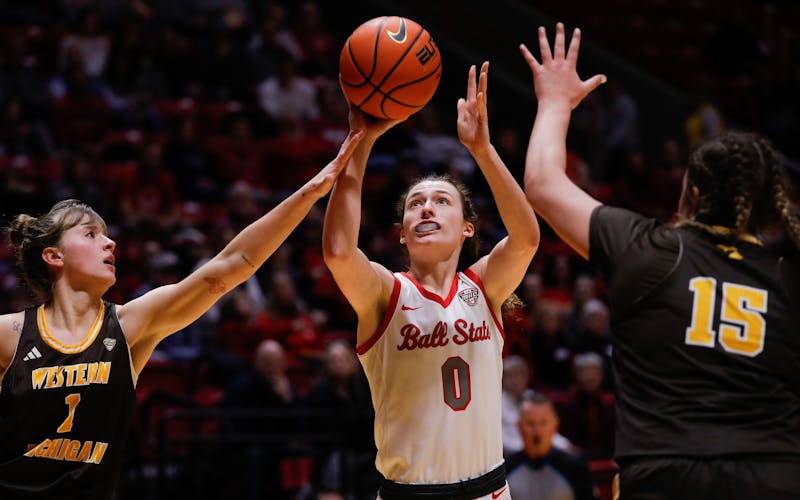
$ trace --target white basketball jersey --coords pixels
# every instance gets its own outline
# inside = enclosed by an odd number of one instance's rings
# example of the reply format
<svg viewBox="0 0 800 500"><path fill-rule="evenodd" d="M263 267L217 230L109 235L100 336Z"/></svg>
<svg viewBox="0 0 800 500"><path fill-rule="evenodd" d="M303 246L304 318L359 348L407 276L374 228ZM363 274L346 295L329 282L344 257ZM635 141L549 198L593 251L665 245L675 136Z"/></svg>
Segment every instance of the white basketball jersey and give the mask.
<svg viewBox="0 0 800 500"><path fill-rule="evenodd" d="M487 301L479 277L469 270L457 274L448 296L444 298L426 290L407 273L395 273L395 283L388 309L379 330L357 350L369 382L376 415L375 438L378 451L375 465L385 478L395 482L421 484L452 483L480 476L502 463L501 400L502 354L505 333Z"/></svg>

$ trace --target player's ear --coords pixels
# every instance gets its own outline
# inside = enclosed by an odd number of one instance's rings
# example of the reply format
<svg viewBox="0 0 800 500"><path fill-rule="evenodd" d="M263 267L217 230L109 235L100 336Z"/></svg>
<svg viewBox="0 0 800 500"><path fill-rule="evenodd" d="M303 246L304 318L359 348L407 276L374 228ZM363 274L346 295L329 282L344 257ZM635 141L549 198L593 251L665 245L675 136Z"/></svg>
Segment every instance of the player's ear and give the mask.
<svg viewBox="0 0 800 500"><path fill-rule="evenodd" d="M42 252L42 258L47 265L55 267L63 267L63 256L60 250L57 247L51 246L43 249Z"/></svg>
<svg viewBox="0 0 800 500"><path fill-rule="evenodd" d="M465 222L464 225L463 233L462 234L467 238L473 237L475 234L475 226L473 223L469 222Z"/></svg>

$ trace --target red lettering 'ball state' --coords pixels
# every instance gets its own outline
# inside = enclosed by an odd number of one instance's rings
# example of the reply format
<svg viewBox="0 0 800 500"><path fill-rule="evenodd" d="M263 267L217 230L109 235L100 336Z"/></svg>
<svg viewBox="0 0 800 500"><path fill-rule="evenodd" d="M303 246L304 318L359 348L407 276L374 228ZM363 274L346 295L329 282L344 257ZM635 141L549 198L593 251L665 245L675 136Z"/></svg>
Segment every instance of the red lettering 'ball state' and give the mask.
<svg viewBox="0 0 800 500"><path fill-rule="evenodd" d="M429 33L416 22L402 17L386 16L369 20L361 25L350 35L341 52L339 67L343 92L350 103L365 113L384 119L404 119L420 109L432 98L439 84L442 66L439 50Z"/></svg>

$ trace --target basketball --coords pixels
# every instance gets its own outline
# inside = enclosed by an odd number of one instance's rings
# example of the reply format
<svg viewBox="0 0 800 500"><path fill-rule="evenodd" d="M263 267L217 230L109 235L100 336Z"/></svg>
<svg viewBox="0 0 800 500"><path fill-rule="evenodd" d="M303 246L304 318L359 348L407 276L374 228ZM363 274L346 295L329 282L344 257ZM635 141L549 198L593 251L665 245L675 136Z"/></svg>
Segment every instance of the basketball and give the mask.
<svg viewBox="0 0 800 500"><path fill-rule="evenodd" d="M406 18L394 16L385 16L372 19L359 26L347 39L341 52L339 67L342 87L345 97L351 104L367 114L384 119L404 119L419 110L432 98L439 84L442 69L440 53L430 34L416 22Z"/></svg>

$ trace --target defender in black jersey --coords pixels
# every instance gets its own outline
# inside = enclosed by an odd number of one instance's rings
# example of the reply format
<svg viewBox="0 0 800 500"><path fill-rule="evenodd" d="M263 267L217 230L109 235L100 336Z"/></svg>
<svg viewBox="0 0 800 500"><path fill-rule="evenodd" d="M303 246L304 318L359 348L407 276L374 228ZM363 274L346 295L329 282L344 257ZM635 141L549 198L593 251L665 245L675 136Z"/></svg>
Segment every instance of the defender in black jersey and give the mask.
<svg viewBox="0 0 800 500"><path fill-rule="evenodd" d="M42 217L17 216L8 230L16 254L19 270L30 289L42 299L42 305L0 317L0 499L95 500L113 498L122 447L135 401L134 388L136 379L160 340L192 323L226 292L249 278L329 190L362 137L363 131L353 131L345 140L336 158L289 198L239 233L220 253L179 283L157 288L123 305L113 305L101 299L115 281L115 243L108 237L105 222L93 209L76 200L61 201Z"/></svg>
<svg viewBox="0 0 800 500"><path fill-rule="evenodd" d="M679 223L669 227L625 210L603 206L575 185L565 176L566 138L571 110L605 78L601 75L583 83L575 70L580 37L577 29L567 51L563 25L559 24L552 54L543 28L539 28L540 64L523 45L522 52L532 70L539 106L526 162L525 185L529 201L565 241L600 270L607 283L615 342L613 358L617 390L616 458L621 468L619 498L654 499L800 499L800 238L800 220L787 195L791 188L779 155L768 141L752 133L728 132L700 146L690 157L679 207ZM783 226L786 244L765 246L759 237L765 229Z"/></svg>

